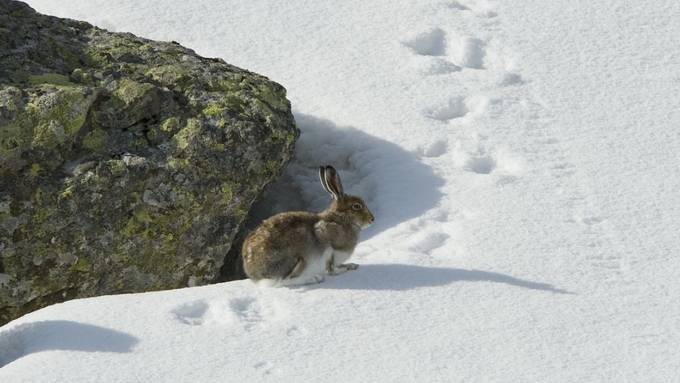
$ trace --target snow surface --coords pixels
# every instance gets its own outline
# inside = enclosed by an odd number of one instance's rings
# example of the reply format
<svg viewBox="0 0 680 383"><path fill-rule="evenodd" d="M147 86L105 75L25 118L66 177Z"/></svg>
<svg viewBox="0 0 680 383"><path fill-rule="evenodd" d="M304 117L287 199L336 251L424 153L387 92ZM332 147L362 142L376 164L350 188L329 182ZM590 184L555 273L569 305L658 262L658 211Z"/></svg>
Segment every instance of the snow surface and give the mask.
<svg viewBox="0 0 680 383"><path fill-rule="evenodd" d="M532 0L499 2L466 0L412 1L378 0L313 1L239 0L152 1L124 0L33 0L28 3L44 13L87 20L102 27L162 40L175 40L200 52L266 75L286 86L302 133L296 161L258 210L263 215L293 207L322 208L329 201L313 173L316 165L329 162L339 169L346 189L365 198L377 217L351 260L361 267L317 285L299 288L263 288L246 281L154 293L99 297L50 306L0 328L0 382L226 382L291 381L429 382L618 381L670 382L680 380L680 262L677 257L680 240L680 98L680 3L676 0L617 1Z"/></svg>

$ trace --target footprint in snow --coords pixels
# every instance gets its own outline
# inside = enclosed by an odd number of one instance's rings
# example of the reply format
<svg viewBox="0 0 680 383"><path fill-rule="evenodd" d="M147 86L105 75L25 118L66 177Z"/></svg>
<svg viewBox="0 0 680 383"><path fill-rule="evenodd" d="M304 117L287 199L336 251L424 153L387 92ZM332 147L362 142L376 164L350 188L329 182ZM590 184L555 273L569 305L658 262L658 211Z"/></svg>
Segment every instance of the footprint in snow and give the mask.
<svg viewBox="0 0 680 383"><path fill-rule="evenodd" d="M465 117L472 117L480 115L486 112L488 109L490 102L488 98L484 96L474 96L470 97L454 96L439 104L426 109L423 111L423 115L428 118L444 122Z"/></svg>
<svg viewBox="0 0 680 383"><path fill-rule="evenodd" d="M232 299L229 305L231 310L237 317L239 321L247 331L249 331L258 324L263 321L262 310L259 303L256 299L249 297Z"/></svg>
<svg viewBox="0 0 680 383"><path fill-rule="evenodd" d="M434 75L445 74L460 71L462 68L446 59L447 49L447 43L446 32L440 28L436 27L429 30L422 32L407 40L402 42L403 45L409 48L415 53L420 56L430 58L430 60L424 63L425 67L423 70L424 74Z"/></svg>
<svg viewBox="0 0 680 383"><path fill-rule="evenodd" d="M503 72L500 76L497 81L497 85L504 87L523 85L524 81L520 75L516 73L510 72Z"/></svg>
<svg viewBox="0 0 680 383"><path fill-rule="evenodd" d="M463 37L454 43L453 50L454 62L461 67L476 69L484 69L484 60L486 53L485 42L480 39L473 37Z"/></svg>
<svg viewBox="0 0 680 383"><path fill-rule="evenodd" d="M424 147L417 148L416 154L420 157L429 158L434 158L442 156L448 152L448 145L447 141L443 140L437 140L429 144Z"/></svg>
<svg viewBox="0 0 680 383"><path fill-rule="evenodd" d="M477 156L473 156L468 159L464 165L464 169L474 173L481 174L489 174L493 172L496 168L496 160L492 156L488 155L479 155Z"/></svg>
<svg viewBox="0 0 680 383"><path fill-rule="evenodd" d="M241 324L248 331L264 320L263 311L259 301L255 298L251 297L243 297L241 298L236 298L226 301L217 301L209 302L202 300L198 300L182 304L178 306L171 311L177 321L183 324L192 326L215 325L232 325L236 323Z"/></svg>
<svg viewBox="0 0 680 383"><path fill-rule="evenodd" d="M408 40L403 42L404 45L412 49L416 54L426 56L444 56L446 53L446 34L441 28L434 28L420 33Z"/></svg>
<svg viewBox="0 0 680 383"><path fill-rule="evenodd" d="M463 67L477 69L483 69L486 53L485 42L480 39L473 37L463 37L456 39L448 39L445 31L438 27L422 32L407 40L402 42L403 45L409 48L418 55L423 56L432 57L427 72L431 74L443 74L458 71Z"/></svg>
<svg viewBox="0 0 680 383"><path fill-rule="evenodd" d="M455 96L450 98L445 102L439 105L429 108L424 111L425 116L432 119L444 122L455 119L464 117L469 111L465 98L460 96Z"/></svg>
<svg viewBox="0 0 680 383"><path fill-rule="evenodd" d="M463 169L480 175L487 175L494 174L498 185L505 185L513 182L518 179L524 173L525 163L522 158L504 148L489 150L483 147L479 147L475 152L468 154L466 159L463 164Z"/></svg>
<svg viewBox="0 0 680 383"><path fill-rule="evenodd" d="M202 300L196 300L198 301L189 302L178 306L171 311L177 321L184 324L194 326L202 325L204 322L204 316L210 306L208 303Z"/></svg>

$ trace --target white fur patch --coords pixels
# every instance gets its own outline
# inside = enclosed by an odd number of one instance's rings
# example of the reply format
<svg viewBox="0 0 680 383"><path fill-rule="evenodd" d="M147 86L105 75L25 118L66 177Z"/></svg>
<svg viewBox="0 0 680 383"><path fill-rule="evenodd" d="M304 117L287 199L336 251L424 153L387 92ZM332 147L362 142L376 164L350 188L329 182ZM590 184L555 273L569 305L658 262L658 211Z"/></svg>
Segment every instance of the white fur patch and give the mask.
<svg viewBox="0 0 680 383"><path fill-rule="evenodd" d="M308 277L307 278L317 275L324 275L326 270L326 266L334 252L332 248L328 247L317 257L312 257L308 258L308 262L307 266L300 276L300 278Z"/></svg>
<svg viewBox="0 0 680 383"><path fill-rule="evenodd" d="M300 276L294 278L279 280L262 280L258 284L264 287L285 286L296 286L317 283L324 281L326 270L326 266L331 257L334 253L332 248L328 247L322 253L317 256L312 256L307 259L307 264Z"/></svg>
<svg viewBox="0 0 680 383"><path fill-rule="evenodd" d="M334 263L336 266L340 265L344 263L351 257L353 253L352 252L348 252L335 250L333 253L334 259Z"/></svg>

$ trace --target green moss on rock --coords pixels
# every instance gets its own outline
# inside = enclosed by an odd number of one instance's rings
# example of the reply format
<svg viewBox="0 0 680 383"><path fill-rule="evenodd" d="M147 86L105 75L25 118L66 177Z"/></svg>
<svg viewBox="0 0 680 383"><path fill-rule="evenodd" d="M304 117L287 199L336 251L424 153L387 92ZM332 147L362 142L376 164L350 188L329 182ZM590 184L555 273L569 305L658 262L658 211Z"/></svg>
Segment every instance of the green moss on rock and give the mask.
<svg viewBox="0 0 680 383"><path fill-rule="evenodd" d="M108 134L103 130L98 128L91 131L85 135L82 141L83 148L93 152L100 152L104 151L107 147L108 139Z"/></svg>
<svg viewBox="0 0 680 383"><path fill-rule="evenodd" d="M192 118L187 120L186 125L178 133L174 135L173 140L179 149L185 149L189 146L191 142L197 140L201 135L202 128L202 124L201 120Z"/></svg>
<svg viewBox="0 0 680 383"><path fill-rule="evenodd" d="M63 75L55 73L45 73L38 75L30 75L28 78L28 82L32 85L47 84L67 86L73 85L68 76Z"/></svg>
<svg viewBox="0 0 680 383"><path fill-rule="evenodd" d="M145 83L141 83L125 78L121 80L113 94L123 101L127 105L138 102L152 91L156 88L151 84Z"/></svg>

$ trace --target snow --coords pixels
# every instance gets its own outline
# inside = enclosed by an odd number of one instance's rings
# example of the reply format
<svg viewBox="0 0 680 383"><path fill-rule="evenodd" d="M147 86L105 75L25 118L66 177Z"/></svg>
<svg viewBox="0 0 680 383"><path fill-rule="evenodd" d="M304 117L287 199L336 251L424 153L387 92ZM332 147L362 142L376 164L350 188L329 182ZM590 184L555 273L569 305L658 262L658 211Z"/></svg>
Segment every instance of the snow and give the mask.
<svg viewBox="0 0 680 383"><path fill-rule="evenodd" d="M269 76L286 87L301 131L296 160L257 210L263 216L291 208L322 209L330 200L316 178L315 167L326 162L337 166L346 190L364 198L376 217L350 261L361 265L358 270L327 278L322 284L295 288L266 288L242 281L170 291L75 300L33 312L0 328L0 382L148 382L299 381L482 382L675 381L680 375L680 303L680 263L678 259L680 191L680 104L677 97L680 68L680 2L670 0L577 2L564 0L510 2L474 1L341 1L209 0L185 1L33 0L28 2L43 13L82 19L111 30L128 31L148 38L177 41L199 52Z"/></svg>

